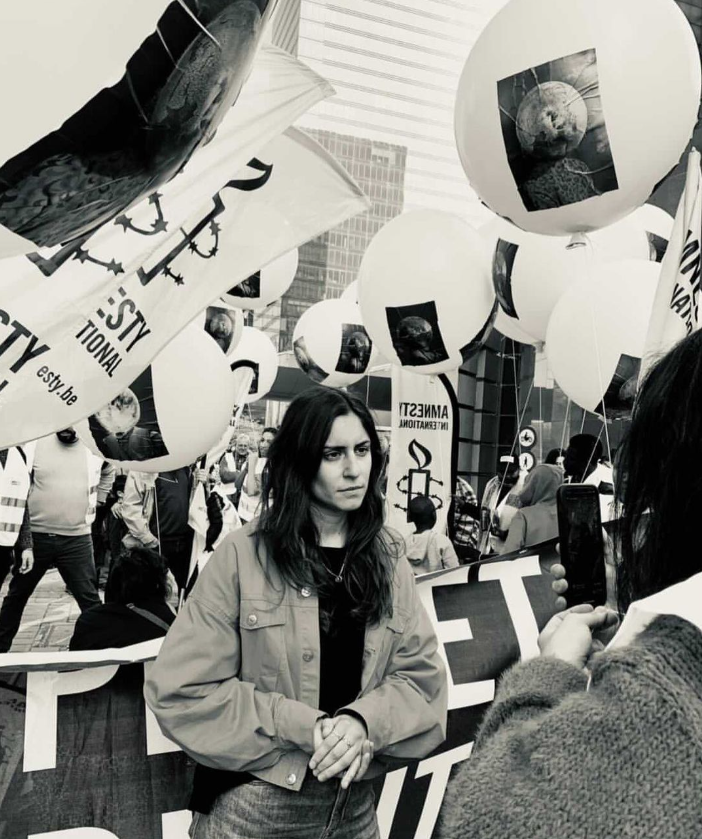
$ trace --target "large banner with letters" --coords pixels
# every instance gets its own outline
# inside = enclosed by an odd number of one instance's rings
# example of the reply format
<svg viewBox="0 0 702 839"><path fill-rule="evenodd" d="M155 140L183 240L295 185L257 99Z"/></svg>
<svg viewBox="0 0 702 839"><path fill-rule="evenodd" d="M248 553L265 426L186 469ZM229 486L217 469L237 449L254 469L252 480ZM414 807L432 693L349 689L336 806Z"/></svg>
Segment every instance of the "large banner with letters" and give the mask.
<svg viewBox="0 0 702 839"><path fill-rule="evenodd" d="M239 102L219 127L216 135L172 181L92 234L69 244L4 261L0 281L0 446L14 445L59 430L98 410L133 381L168 342L215 299L249 277L267 263L366 208L369 203L355 183L327 152L303 133L287 126L299 115L332 91L328 84L290 56L271 48L263 53Z"/></svg>
<svg viewBox="0 0 702 839"><path fill-rule="evenodd" d="M144 660L156 656L159 640L128 648L90 653L0 654L0 838L5 839L186 839L190 816L187 810L193 764L174 744L164 738L143 699ZM557 559L551 543L539 549L418 578L419 593L436 629L449 678L448 739L431 756L391 772L376 781L378 815L382 839L429 839L434 835L446 787L454 767L470 757L477 725L494 696L497 677L515 661L537 655L537 634L554 610L550 576L546 570Z"/></svg>

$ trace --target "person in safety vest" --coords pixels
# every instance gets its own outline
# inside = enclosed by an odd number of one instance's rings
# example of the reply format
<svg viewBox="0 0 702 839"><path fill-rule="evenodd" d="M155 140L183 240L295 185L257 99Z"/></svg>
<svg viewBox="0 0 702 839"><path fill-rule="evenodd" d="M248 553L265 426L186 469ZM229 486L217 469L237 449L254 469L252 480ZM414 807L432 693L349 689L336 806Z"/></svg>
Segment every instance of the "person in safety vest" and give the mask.
<svg viewBox="0 0 702 839"><path fill-rule="evenodd" d="M30 572L34 563L32 537L29 522L29 514L26 502L30 487L31 458L33 454L33 444L22 447L11 447L0 451L0 588L11 569L20 574Z"/></svg>

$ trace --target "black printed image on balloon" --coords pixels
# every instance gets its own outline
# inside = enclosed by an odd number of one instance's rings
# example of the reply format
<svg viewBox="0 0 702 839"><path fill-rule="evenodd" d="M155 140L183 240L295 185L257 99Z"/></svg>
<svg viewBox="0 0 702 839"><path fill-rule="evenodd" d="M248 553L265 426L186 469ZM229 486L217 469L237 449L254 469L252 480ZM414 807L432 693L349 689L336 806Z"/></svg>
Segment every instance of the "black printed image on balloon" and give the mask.
<svg viewBox="0 0 702 839"><path fill-rule="evenodd" d="M217 343L225 354L227 353L232 346L235 330L235 313L231 310L219 307L208 307L206 311L205 330Z"/></svg>
<svg viewBox="0 0 702 839"><path fill-rule="evenodd" d="M649 256L650 260L660 263L665 255L669 243L667 239L651 232L646 233L649 244Z"/></svg>
<svg viewBox="0 0 702 839"><path fill-rule="evenodd" d="M512 289L512 274L514 262L519 246L503 239L498 239L493 255L492 272L493 284L497 299L504 312L511 317L517 318L518 316L514 303Z"/></svg>
<svg viewBox="0 0 702 839"><path fill-rule="evenodd" d="M386 316L392 342L401 364L405 366L421 366L439 363L448 359L449 355L445 347L439 325L435 301L428 302L398 307L386 307Z"/></svg>
<svg viewBox="0 0 702 839"><path fill-rule="evenodd" d="M151 367L149 366L130 386L121 392L99 411L89 417L89 429L99 451L106 458L118 461L142 461L164 456L169 454L161 433L154 396Z"/></svg>
<svg viewBox="0 0 702 839"><path fill-rule="evenodd" d="M623 353L620 358L616 369L604 395L603 400L595 407L594 412L608 419L629 419L633 408L641 365L641 360Z"/></svg>
<svg viewBox="0 0 702 839"><path fill-rule="evenodd" d="M599 86L596 49L587 49L527 69L497 82L501 126L505 149L513 176L526 211L534 211L555 208L579 202L619 188L611 150Z"/></svg>
<svg viewBox="0 0 702 839"><path fill-rule="evenodd" d="M372 347L372 342L364 327L359 324L342 324L342 332L341 349L335 369L337 372L353 374L365 373L369 363Z"/></svg>
<svg viewBox="0 0 702 839"><path fill-rule="evenodd" d="M259 386L259 364L251 360L245 359L231 363L230 367L231 371L234 373L239 370L249 369L252 371L253 375L250 386L249 385L248 395L253 395L257 393Z"/></svg>
<svg viewBox="0 0 702 839"><path fill-rule="evenodd" d="M199 147L208 142L237 98L250 69L261 32L275 2L271 0L175 0L167 5L156 27L127 62L124 75L114 86L103 89L55 130L9 160L0 162L0 224L40 246L55 246L84 235L112 219L174 177ZM149 236L167 228L162 227L144 233Z"/></svg>
<svg viewBox="0 0 702 839"><path fill-rule="evenodd" d="M306 375L313 381L319 383L328 377L329 374L313 361L308 351L304 337L300 337L293 342L293 349L296 360L299 366Z"/></svg>
<svg viewBox="0 0 702 839"><path fill-rule="evenodd" d="M228 291L227 294L231 296L249 299L256 299L261 297L261 278L260 271L258 271Z"/></svg>

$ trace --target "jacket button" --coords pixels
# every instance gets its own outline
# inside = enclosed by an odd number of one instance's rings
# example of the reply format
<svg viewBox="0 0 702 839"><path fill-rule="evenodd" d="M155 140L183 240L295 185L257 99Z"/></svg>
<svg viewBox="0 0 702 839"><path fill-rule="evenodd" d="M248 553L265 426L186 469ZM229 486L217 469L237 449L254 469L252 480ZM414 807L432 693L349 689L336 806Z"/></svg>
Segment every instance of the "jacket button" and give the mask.
<svg viewBox="0 0 702 839"><path fill-rule="evenodd" d="M311 590L308 586L303 586L300 591L301 595L304 597L309 597L311 594Z"/></svg>
<svg viewBox="0 0 702 839"><path fill-rule="evenodd" d="M287 776L286 781L288 785L293 785L295 784L297 779L296 774L292 773L291 773Z"/></svg>
<svg viewBox="0 0 702 839"><path fill-rule="evenodd" d="M256 615L254 614L250 614L247 620L249 625L253 626L257 624L258 619Z"/></svg>
<svg viewBox="0 0 702 839"><path fill-rule="evenodd" d="M309 662L314 658L313 653L309 651L305 651L303 654L303 659L305 662Z"/></svg>

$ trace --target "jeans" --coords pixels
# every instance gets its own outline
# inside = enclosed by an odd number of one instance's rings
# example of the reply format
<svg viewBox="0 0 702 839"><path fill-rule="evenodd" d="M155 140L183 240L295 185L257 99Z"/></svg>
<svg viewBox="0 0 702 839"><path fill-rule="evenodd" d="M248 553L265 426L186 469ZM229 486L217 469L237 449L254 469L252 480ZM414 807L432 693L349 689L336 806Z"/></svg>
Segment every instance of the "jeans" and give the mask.
<svg viewBox="0 0 702 839"><path fill-rule="evenodd" d="M209 815L195 813L190 830L191 839L379 839L373 790L370 782L352 783L347 790L342 790L337 779L320 784L309 771L299 792L286 789L258 780L238 786L220 795L216 800Z"/></svg>
<svg viewBox="0 0 702 839"><path fill-rule="evenodd" d="M49 567L55 566L82 611L101 604L98 592L93 553L92 538L90 534L71 536L33 532L34 554L34 565L31 571L25 574L14 573L0 611L0 652L8 652L19 627L24 609L29 599Z"/></svg>

